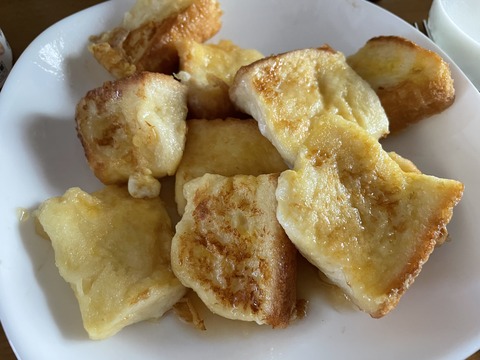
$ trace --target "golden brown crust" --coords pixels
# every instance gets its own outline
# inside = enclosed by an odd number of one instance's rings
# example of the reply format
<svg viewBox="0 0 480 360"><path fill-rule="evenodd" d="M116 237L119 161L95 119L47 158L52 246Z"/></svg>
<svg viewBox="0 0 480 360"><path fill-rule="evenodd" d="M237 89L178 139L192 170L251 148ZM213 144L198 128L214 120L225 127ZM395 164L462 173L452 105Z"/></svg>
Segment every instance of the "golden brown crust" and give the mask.
<svg viewBox="0 0 480 360"><path fill-rule="evenodd" d="M268 57L241 68L237 73L230 89L230 98L239 109L249 114L258 122L263 135L269 139L290 166L294 163L298 150L309 133L309 129L320 116L327 114L337 114L350 121L357 123L364 128L374 137L378 139L388 133L388 119L378 97L365 80L360 77L346 62L344 55L328 46L318 48L302 49Z"/></svg>
<svg viewBox="0 0 480 360"><path fill-rule="evenodd" d="M373 87L379 97L389 119L391 132L397 132L412 124L432 115L439 113L447 108L455 101L455 89L448 64L437 54L418 45L411 41L399 36L380 36L371 39L356 53L347 58L349 65Z"/></svg>
<svg viewBox="0 0 480 360"><path fill-rule="evenodd" d="M150 179L174 174L183 154L186 134L186 88L170 76L158 73L142 72L118 80L105 82L103 86L90 90L77 104L75 117L78 136L83 146L87 160L96 177L105 184L124 184L132 178L132 185L140 189L144 183L150 188ZM152 183L153 188L158 186Z"/></svg>
<svg viewBox="0 0 480 360"><path fill-rule="evenodd" d="M292 319L296 317L294 313L297 309L296 293L297 259L297 251L286 235L282 232L279 243L273 247L271 256L275 262L273 275L276 279L275 291L273 292L272 303L272 307L266 317L266 323L270 325L274 328L284 328L288 326Z"/></svg>
<svg viewBox="0 0 480 360"><path fill-rule="evenodd" d="M124 87L138 82L143 75L134 75L128 82L122 81L109 81L104 83L102 87L95 88L87 92L77 105L75 118L76 122L77 135L83 147L86 158L92 170L97 178L104 184L121 184L126 182L131 171L121 171L127 167L123 165L117 167L118 171L113 177L108 171L108 162L114 159L99 156L101 153L100 148L106 146L111 147L116 142L114 138L120 133L125 134L126 137L131 137L128 124L121 121L120 116L116 117L108 116L108 123L102 124L101 120L95 121L98 124L92 124L95 117L102 118L102 115L109 115L108 104L117 96L122 97ZM133 149L129 147L122 148L116 145L117 150L121 150L118 156L121 163L130 163L133 169L138 165L133 154Z"/></svg>
<svg viewBox="0 0 480 360"><path fill-rule="evenodd" d="M446 198L439 206L439 211L433 214L428 220L428 224L438 224L437 227L429 227L425 229L425 233L418 236L419 240L415 249L414 255L404 268L398 278L391 282L389 286L392 290L388 295L388 300L384 302L377 312L370 315L375 318L381 318L396 307L400 299L414 281L422 269L424 263L426 263L434 249L439 244L439 240L443 242L445 238L446 227L452 216L454 207L461 199L463 192L463 185L459 184L450 190L450 198Z"/></svg>
<svg viewBox="0 0 480 360"><path fill-rule="evenodd" d="M179 279L187 286L192 288L212 311L228 318L252 321L277 327L286 327L290 322L296 301L296 251L278 222L275 215L276 208L275 193L278 175L246 176L242 175L231 177L207 174L188 183L185 188L185 194L188 201L185 214L177 226L177 231L172 242L172 268Z"/></svg>
<svg viewBox="0 0 480 360"><path fill-rule="evenodd" d="M146 70L168 73L172 73L178 70L178 55L175 43L184 39L190 39L198 42L202 42L210 38L220 30L221 25L220 18L222 13L218 2L210 0L195 0L186 10L167 19L159 26L155 29L148 46L145 46L146 50L136 62L137 71ZM133 32L126 39L124 48L127 53L131 46L135 47L134 35ZM150 27L155 27L155 25L146 25Z"/></svg>
<svg viewBox="0 0 480 360"><path fill-rule="evenodd" d="M459 202L463 194L463 184L457 181L432 177L416 172L404 172L382 148L380 144L357 125L338 117L330 117L312 128L293 170L282 172L277 190L278 209L277 217L292 241L306 258L324 272L331 281L343 289L348 297L361 309L374 317L382 317L396 306L399 300L412 283L429 257L442 233L452 216L454 206Z"/></svg>
<svg viewBox="0 0 480 360"><path fill-rule="evenodd" d="M194 0L192 4L164 19L157 20L155 19L146 21L136 28L129 31L122 27L114 29L97 37L92 38L93 43L88 47L97 60L110 72L117 78L127 76L140 71L149 71L170 74L178 70L178 54L174 43L186 39L202 42L210 38L220 30L221 24L220 18L222 14L219 4L216 0Z"/></svg>

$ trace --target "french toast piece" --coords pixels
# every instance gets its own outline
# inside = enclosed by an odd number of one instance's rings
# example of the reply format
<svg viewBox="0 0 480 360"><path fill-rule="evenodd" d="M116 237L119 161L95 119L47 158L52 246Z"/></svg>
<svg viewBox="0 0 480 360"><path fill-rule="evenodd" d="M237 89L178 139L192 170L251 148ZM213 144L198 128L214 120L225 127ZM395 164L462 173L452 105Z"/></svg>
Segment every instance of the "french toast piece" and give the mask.
<svg viewBox="0 0 480 360"><path fill-rule="evenodd" d="M190 118L213 119L236 116L237 112L229 97L228 90L233 81L234 76L240 67L251 63L264 57L261 53L253 49L243 49L227 40L222 40L216 44L202 44L192 40L188 40L177 44L180 63L180 72L175 76L188 86L188 98L189 114Z"/></svg>
<svg viewBox="0 0 480 360"><path fill-rule="evenodd" d="M247 175L257 175L281 172L287 168L286 164L271 143L259 132L257 122L252 119L242 119L228 118L224 120L220 119L211 120L199 119L187 120L188 132L183 156L175 176L175 198L179 214L183 214L186 202L183 192L183 187L186 182L208 173L230 176L242 174Z"/></svg>
<svg viewBox="0 0 480 360"><path fill-rule="evenodd" d="M178 54L175 46L175 42L190 39L201 42L210 38L220 30L222 13L219 4L216 0L137 0L132 9L126 13L122 25L100 35L91 37L89 49L99 63L116 78L120 78L131 75L136 72L149 71L170 74L178 70Z"/></svg>
<svg viewBox="0 0 480 360"><path fill-rule="evenodd" d="M185 213L176 227L176 233L172 241L172 269L183 284L193 289L212 312L226 318L268 324L275 328L287 326L292 318L296 300L296 250L277 221L275 213L276 209L275 192L278 174L253 176L241 175L226 177L219 175L206 174L201 177L188 182L184 189L187 204Z"/></svg>
<svg viewBox="0 0 480 360"><path fill-rule="evenodd" d="M277 217L291 240L305 257L316 266L362 310L379 319L393 309L419 273L436 245L437 238L451 219L454 206L459 202L463 194L464 185L457 181L437 178L414 172L404 172L396 162L382 149L380 144L359 126L340 117L330 115L328 119L323 119L314 125L296 161L294 170L287 170L281 174L276 194L278 202Z"/></svg>
<svg viewBox="0 0 480 360"><path fill-rule="evenodd" d="M327 46L316 49L303 49L265 58L241 68L237 73L230 89L230 98L243 111L249 114L258 121L261 132L271 141L289 165L294 163L298 150L307 136L312 122L322 114L337 114L364 127L371 135L377 139L388 134L388 120L377 96L367 83L349 67L343 54Z"/></svg>
<svg viewBox="0 0 480 360"><path fill-rule="evenodd" d="M187 94L186 87L171 77L163 74L146 72L142 72L129 77L106 83L101 87L89 91L78 103L76 109L76 120L78 136L83 146L87 160L96 177L105 184L123 184L128 182L130 194L135 197L157 197L161 188L157 178L174 174L183 154L186 136Z"/></svg>
<svg viewBox="0 0 480 360"><path fill-rule="evenodd" d="M366 44L354 54L347 58L348 64L364 79L368 82L377 93L389 119L391 133L396 132L405 128L409 125L434 114L442 112L454 102L455 96L454 85L449 66L439 55L418 45L411 41L399 36L380 36L368 40Z"/></svg>
<svg viewBox="0 0 480 360"><path fill-rule="evenodd" d="M126 326L146 319L159 318L186 294L186 289L174 275L170 268L170 248L173 231L170 220L160 199L135 199L130 196L126 188L112 185L90 195L78 188L71 188L62 196L49 199L42 203L36 213L37 218L50 239L55 253L55 261L61 275L72 287L79 304L84 326L91 339L102 339L112 336Z"/></svg>
<svg viewBox="0 0 480 360"><path fill-rule="evenodd" d="M416 166L413 162L405 158L394 152L389 152L388 154L400 167L402 171L407 172L411 172L421 174L421 172ZM438 235L436 239L436 247L441 246L448 238L448 231L446 225L440 229Z"/></svg>

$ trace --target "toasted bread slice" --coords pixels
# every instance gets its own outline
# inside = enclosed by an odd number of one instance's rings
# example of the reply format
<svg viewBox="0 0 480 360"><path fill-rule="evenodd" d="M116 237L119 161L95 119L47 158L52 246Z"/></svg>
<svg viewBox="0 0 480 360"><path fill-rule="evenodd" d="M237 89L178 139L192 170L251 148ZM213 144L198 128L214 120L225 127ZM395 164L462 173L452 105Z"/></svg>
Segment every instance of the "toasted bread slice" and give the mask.
<svg viewBox="0 0 480 360"><path fill-rule="evenodd" d="M289 237L303 255L323 272L334 283L344 290L347 296L362 310L377 318L383 316L393 309L419 273L435 247L437 238L451 218L454 206L460 201L463 193L463 186L459 181L442 179L413 172L404 172L369 134L359 126L340 117L329 118L315 124L295 164L294 170L286 170L280 177L276 195L278 202L277 216Z"/></svg>
<svg viewBox="0 0 480 360"><path fill-rule="evenodd" d="M219 3L215 0L138 0L132 9L126 14L122 25L112 30L91 38L89 49L97 60L101 64L116 78L120 78L131 75L136 72L145 71L159 72L169 74L178 71L178 54L175 46L176 42L188 39L202 42L210 38L218 32L221 26L221 12Z"/></svg>
<svg viewBox="0 0 480 360"><path fill-rule="evenodd" d="M347 61L354 70L371 85L379 97L389 119L391 133L404 129L409 125L434 114L439 113L447 108L455 101L455 90L449 66L439 55L418 45L411 41L398 36L379 36L371 39L360 49L354 54L348 57Z"/></svg>
<svg viewBox="0 0 480 360"><path fill-rule="evenodd" d="M237 111L230 100L228 92L235 74L241 66L247 65L264 57L261 53L253 49L243 49L227 40L223 40L216 44L202 44L192 40L180 42L177 46L180 62L180 72L175 76L188 86L188 98L189 114L190 118L213 119L230 117L236 115Z"/></svg>
<svg viewBox="0 0 480 360"><path fill-rule="evenodd" d="M184 187L187 201L186 211L176 228L176 233L172 241L172 269L183 284L193 289L211 311L226 318L267 324L273 327L287 327L292 317L296 300L296 250L277 221L275 213L276 209L275 192L278 175L273 174L256 176L239 175L232 177L207 174L188 183Z"/></svg>
<svg viewBox="0 0 480 360"><path fill-rule="evenodd" d="M389 152L388 155L400 166L401 170L407 172L411 172L421 174L421 172L416 166L413 162L405 158L394 152ZM446 225L439 231L436 241L436 246L442 245L448 238L448 231Z"/></svg>
<svg viewBox="0 0 480 360"><path fill-rule="evenodd" d="M230 176L242 174L247 175L257 175L281 172L287 168L286 164L273 146L259 131L256 121L252 119L239 119L229 118L224 120L219 119L213 120L196 119L187 121L188 131L184 154L176 173L175 186L175 198L179 213L183 214L186 202L183 193L183 187L186 182L208 173Z"/></svg>
<svg viewBox="0 0 480 360"><path fill-rule="evenodd" d="M174 174L183 154L186 136L187 94L186 87L171 77L163 74L142 72L123 79L105 83L102 87L89 91L79 102L76 109L77 132L85 151L86 158L95 175L105 184L123 184L128 182L131 195L137 197L153 197L159 195L160 185L156 178Z"/></svg>
<svg viewBox="0 0 480 360"><path fill-rule="evenodd" d="M237 73L230 89L230 98L243 111L251 115L259 122L260 130L274 145L290 166L294 163L299 148L307 136L312 122L322 114L337 114L364 127L371 135L377 139L388 134L388 120L377 96L367 83L349 67L343 54L327 46L316 49L308 49L293 51L263 59L241 68Z"/></svg>
<svg viewBox="0 0 480 360"><path fill-rule="evenodd" d="M37 218L50 239L55 253L55 261L62 277L71 285L79 303L84 326L91 339L103 339L113 335L126 326L146 319L159 318L186 294L186 289L176 278L170 268L170 248L173 231L170 220L160 199L135 199L130 196L126 188L112 185L90 195L77 188L69 189L63 196L49 199L42 203L36 213Z"/></svg>

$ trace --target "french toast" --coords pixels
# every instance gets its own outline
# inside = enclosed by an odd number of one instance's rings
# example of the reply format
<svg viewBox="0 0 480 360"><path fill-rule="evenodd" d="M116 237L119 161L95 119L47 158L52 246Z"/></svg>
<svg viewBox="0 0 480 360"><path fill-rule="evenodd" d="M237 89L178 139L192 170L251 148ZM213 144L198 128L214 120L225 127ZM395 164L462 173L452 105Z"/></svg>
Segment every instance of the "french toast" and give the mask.
<svg viewBox="0 0 480 360"><path fill-rule="evenodd" d="M160 73L142 72L128 77L105 83L100 87L89 91L77 104L75 117L78 136L83 146L87 160L96 177L104 184L128 184L131 195L135 197L157 197L161 188L157 178L174 174L182 157L186 138L187 94L186 87L171 77Z"/></svg>
<svg viewBox="0 0 480 360"><path fill-rule="evenodd" d="M397 132L412 124L432 115L443 111L453 103L455 98L455 89L449 66L438 54L422 47L407 39L397 36L379 36L371 39L354 54L347 57L348 64L364 79L369 83L378 95L388 117L391 132Z"/></svg>
<svg viewBox="0 0 480 360"><path fill-rule="evenodd" d="M236 116L238 112L230 100L228 90L238 69L242 66L247 65L263 57L259 51L252 49L244 49L227 40L222 40L215 44L204 44L191 40L187 40L177 44L180 64L180 72L176 75L188 88L189 118L214 119Z"/></svg>
<svg viewBox="0 0 480 360"><path fill-rule="evenodd" d="M388 120L377 96L367 83L347 64L344 55L328 46L324 46L320 48L296 50L262 59L243 67L237 72L230 90L230 96L234 104L241 110L249 114L258 121L261 132L270 140L290 166L294 163L298 150L307 136L313 121L323 114L337 114L360 125L377 140L388 133Z"/></svg>
<svg viewBox="0 0 480 360"><path fill-rule="evenodd" d="M313 126L295 163L294 170L283 171L279 179L276 196L278 202L277 217L291 240L303 256L322 271L333 283L340 287L356 306L377 319L392 310L420 272L435 247L437 239L451 218L454 208L463 195L463 184L454 180L442 179L415 172L404 172L396 162L384 151L379 143L357 124L345 120L339 116L326 115Z"/></svg>
<svg viewBox="0 0 480 360"><path fill-rule="evenodd" d="M176 278L170 268L170 248L173 230L169 217L160 199L135 199L130 196L126 188L112 185L90 195L78 188L71 188L62 196L49 199L43 202L36 211L36 217L51 241L55 255L55 261L61 275L71 286L79 303L84 326L91 339L102 339L112 336L126 326L147 319L159 318L184 296L186 289Z"/></svg>
<svg viewBox="0 0 480 360"><path fill-rule="evenodd" d="M405 172L411 172L421 174L421 172L413 162L401 156L395 152L389 152L388 155L399 165L401 170ZM448 231L446 225L440 229L437 237L436 238L435 246L441 246L448 238Z"/></svg>
<svg viewBox="0 0 480 360"><path fill-rule="evenodd" d="M221 26L221 17L222 13L219 4L216 0L137 0L133 7L125 15L123 22L120 26L96 36L91 37L90 41L89 50L100 64L116 78L120 78L131 75L136 72L145 71L158 72L168 74L178 71L178 55L175 43L186 39L190 39L200 42L206 41L218 32Z"/></svg>
<svg viewBox="0 0 480 360"><path fill-rule="evenodd" d="M286 164L271 143L259 132L257 122L252 119L242 119L228 118L211 120L199 119L186 120L188 129L184 153L175 175L175 198L179 214L183 214L186 202L183 193L183 187L185 183L206 173L228 176L239 175L256 175L281 172L287 168Z"/></svg>
<svg viewBox="0 0 480 360"><path fill-rule="evenodd" d="M254 321L259 324L267 324L275 328L287 327L293 317L296 304L296 249L286 235L276 218L275 189L277 185L278 174L261 175L257 177L249 175L238 175L231 177L210 174L206 174L185 184L184 191L187 203L184 215L176 227L176 232L172 241L172 270L184 285L193 289L211 311L226 318L247 321Z"/></svg>

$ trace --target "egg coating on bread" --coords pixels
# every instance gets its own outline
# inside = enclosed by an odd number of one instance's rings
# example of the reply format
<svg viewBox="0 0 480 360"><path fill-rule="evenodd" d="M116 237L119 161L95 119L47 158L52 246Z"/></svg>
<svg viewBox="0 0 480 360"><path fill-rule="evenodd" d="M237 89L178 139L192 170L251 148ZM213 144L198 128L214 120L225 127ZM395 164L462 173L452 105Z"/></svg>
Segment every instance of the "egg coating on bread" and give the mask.
<svg viewBox="0 0 480 360"><path fill-rule="evenodd" d="M178 70L179 59L175 43L188 39L202 42L207 40L220 30L222 13L219 4L216 0L137 0L133 7L125 15L123 23L118 27L91 38L89 49L98 62L116 78L120 78L132 75L136 72L149 71L170 74Z"/></svg>
<svg viewBox="0 0 480 360"><path fill-rule="evenodd" d="M358 307L374 317L381 317L393 309L419 273L436 245L436 240L450 220L455 206L461 199L464 185L456 180L442 179L415 172L404 172L400 167L364 129L337 116L320 119L313 128L295 163L294 170L287 170L281 174L276 194L278 202L277 217L291 240L302 254L334 283L339 286Z"/></svg>
<svg viewBox="0 0 480 360"><path fill-rule="evenodd" d="M159 318L175 304L185 294L186 290L174 275L170 268L170 248L173 231L170 219L160 199L135 199L130 196L126 188L110 185L99 191L89 194L78 188L71 188L62 196L49 199L42 203L36 213L39 222L51 241L55 255L55 261L61 275L71 286L78 301L85 329L91 339L102 339L112 336L126 326L146 319Z"/></svg>
<svg viewBox="0 0 480 360"><path fill-rule="evenodd" d="M187 203L184 215L176 227L176 233L172 241L172 269L183 284L193 289L211 311L226 318L267 324L273 327L286 327L292 318L296 300L296 250L277 221L275 213L276 208L275 191L278 175L274 174L255 176L240 175L229 177L218 175L207 174L189 182L183 187Z"/></svg>
<svg viewBox="0 0 480 360"><path fill-rule="evenodd" d="M151 197L158 196L160 188L157 178L174 174L181 159L185 145L187 108L186 101L186 88L170 76L156 73L143 72L119 80L106 82L100 87L89 91L77 104L76 115L77 132L83 146L87 160L96 177L104 184L124 184L129 182L131 195L138 197Z"/></svg>
<svg viewBox="0 0 480 360"><path fill-rule="evenodd" d="M379 97L388 117L392 133L402 130L412 124L430 116L441 112L453 104L455 97L454 83L448 63L442 59L440 55L400 36L379 36L369 40L366 44L355 53L347 58L349 65L364 79L370 84Z"/></svg>
<svg viewBox="0 0 480 360"><path fill-rule="evenodd" d="M276 149L259 131L257 122L252 119L242 119L228 118L215 120L195 119L187 121L188 130L185 148L182 159L175 175L175 198L179 214L183 214L186 202L183 192L184 183L208 173L227 176L240 175L256 175L280 172L288 168Z"/></svg>
<svg viewBox="0 0 480 360"><path fill-rule="evenodd" d="M378 139L388 134L388 119L378 97L373 90L347 63L344 55L328 46L324 46L320 48L296 50L262 59L241 68L237 73L230 89L230 96L235 105L258 121L261 133L269 139L289 165L293 165L299 149L307 137L313 121L323 114L334 114L339 115L362 126L369 134Z"/></svg>

